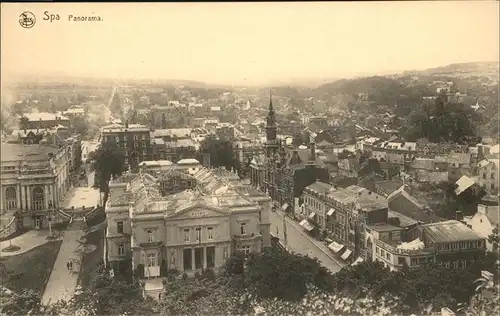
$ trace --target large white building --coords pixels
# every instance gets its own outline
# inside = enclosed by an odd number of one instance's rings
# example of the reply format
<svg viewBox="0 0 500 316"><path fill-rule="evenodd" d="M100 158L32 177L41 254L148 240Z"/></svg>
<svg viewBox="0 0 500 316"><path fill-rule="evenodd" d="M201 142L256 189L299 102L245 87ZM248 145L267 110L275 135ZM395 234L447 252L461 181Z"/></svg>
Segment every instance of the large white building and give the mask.
<svg viewBox="0 0 500 316"><path fill-rule="evenodd" d="M49 219L55 222L64 219L68 219L66 215L57 211L66 193L71 188L71 168L73 156L73 147L81 145L78 138L74 140L67 140L68 145L59 147L54 145L1 143L1 150L1 209L0 213L6 216L15 214L22 219L23 226L40 229L48 226ZM50 215L48 211L53 211Z"/></svg>
<svg viewBox="0 0 500 316"><path fill-rule="evenodd" d="M172 166L176 172L170 172L168 177L155 177L145 172L138 174L126 174L110 184L110 194L106 207L107 224L106 243L107 261L117 269L131 259L133 272L140 277L148 279L166 276L166 272L173 269L190 274L206 268L219 268L234 251L253 252L260 252L263 247L270 246L270 219L271 199L250 187L226 178L222 172L201 168L192 173ZM170 193L162 189L160 181L176 182L179 177L178 187ZM186 177L180 177L179 173L186 173Z"/></svg>

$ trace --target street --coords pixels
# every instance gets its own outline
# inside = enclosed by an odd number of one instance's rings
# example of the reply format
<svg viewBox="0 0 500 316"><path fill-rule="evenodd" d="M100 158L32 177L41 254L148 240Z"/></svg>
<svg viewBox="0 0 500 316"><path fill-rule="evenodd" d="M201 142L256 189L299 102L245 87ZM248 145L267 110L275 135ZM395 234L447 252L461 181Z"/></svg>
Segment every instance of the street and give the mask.
<svg viewBox="0 0 500 316"><path fill-rule="evenodd" d="M306 232L299 231L300 227L294 227L297 226L290 223L294 221L288 217L286 218L287 242L286 246L292 251L304 255L317 258L321 263L324 266L334 273L338 272L342 267L324 253L311 239L305 236ZM283 217L277 212L271 212L270 218L271 220L271 233L275 236L279 237L281 242L284 243L283 228ZM333 252L331 256L333 257Z"/></svg>

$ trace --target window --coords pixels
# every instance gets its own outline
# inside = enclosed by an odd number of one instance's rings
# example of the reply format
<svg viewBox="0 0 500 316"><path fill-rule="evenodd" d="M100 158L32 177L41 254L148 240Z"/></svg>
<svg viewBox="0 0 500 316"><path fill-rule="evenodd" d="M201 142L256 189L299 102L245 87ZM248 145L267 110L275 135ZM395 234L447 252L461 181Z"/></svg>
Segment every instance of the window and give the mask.
<svg viewBox="0 0 500 316"><path fill-rule="evenodd" d="M196 237L196 241L201 241L201 227L200 229L199 227L195 229Z"/></svg>
<svg viewBox="0 0 500 316"><path fill-rule="evenodd" d="M405 262L405 258L403 257L398 257L398 263L399 265L403 265Z"/></svg>
<svg viewBox="0 0 500 316"><path fill-rule="evenodd" d="M491 189L494 189L495 188L495 184L493 183L491 183Z"/></svg>
<svg viewBox="0 0 500 316"><path fill-rule="evenodd" d="M15 188L13 187L8 187L5 192L6 202L6 209L9 210L15 209L17 206L17 193Z"/></svg>
<svg viewBox="0 0 500 316"><path fill-rule="evenodd" d="M208 227L207 230L207 239L209 240L213 240L213 229L212 227Z"/></svg>
<svg viewBox="0 0 500 316"><path fill-rule="evenodd" d="M459 265L459 262L457 261L453 261L453 267L454 269L458 269Z"/></svg>
<svg viewBox="0 0 500 316"><path fill-rule="evenodd" d="M115 142L118 143L120 142L119 137L120 136L115 136Z"/></svg>
<svg viewBox="0 0 500 316"><path fill-rule="evenodd" d="M418 258L411 258L411 266L415 266L419 264L419 262Z"/></svg>
<svg viewBox="0 0 500 316"><path fill-rule="evenodd" d="M122 234L123 234L124 230L123 231L124 225L123 221L118 221L117 224L117 233Z"/></svg>
<svg viewBox="0 0 500 316"><path fill-rule="evenodd" d="M35 187L32 192L33 199L32 204L33 209L36 210L42 210L44 207L44 191L42 187Z"/></svg>
<svg viewBox="0 0 500 316"><path fill-rule="evenodd" d="M148 253L147 256L147 261L146 263L148 267L151 267L158 266L157 259L157 254L155 253Z"/></svg>
<svg viewBox="0 0 500 316"><path fill-rule="evenodd" d="M125 247L123 243L119 243L117 246L118 251L118 255L121 256L125 255Z"/></svg>
<svg viewBox="0 0 500 316"><path fill-rule="evenodd" d="M146 231L148 236L148 241L149 243L154 242L154 235L153 230L149 229Z"/></svg>
<svg viewBox="0 0 500 316"><path fill-rule="evenodd" d="M494 179L494 173L491 173L491 179Z"/></svg>
<svg viewBox="0 0 500 316"><path fill-rule="evenodd" d="M242 235L246 234L246 223L241 223L240 226L240 234Z"/></svg>
<svg viewBox="0 0 500 316"><path fill-rule="evenodd" d="M245 245L241 247L242 252L246 253L244 254L247 255L250 253L251 249L252 248L248 245Z"/></svg>
<svg viewBox="0 0 500 316"><path fill-rule="evenodd" d="M138 135L134 135L134 141L138 141L139 140L139 136Z"/></svg>
<svg viewBox="0 0 500 316"><path fill-rule="evenodd" d="M482 175L483 179L486 179L486 173L483 173Z"/></svg>
<svg viewBox="0 0 500 316"><path fill-rule="evenodd" d="M391 260L391 254L390 253L386 253L386 258L387 260Z"/></svg>
<svg viewBox="0 0 500 316"><path fill-rule="evenodd" d="M185 242L189 242L190 240L190 229L185 229L183 230L184 234L184 240Z"/></svg>
<svg viewBox="0 0 500 316"><path fill-rule="evenodd" d="M444 261L444 265L446 268L450 268L450 262L446 261L445 263Z"/></svg>
<svg viewBox="0 0 500 316"><path fill-rule="evenodd" d="M126 135L125 134L123 138L125 142L128 140L128 136Z"/></svg>

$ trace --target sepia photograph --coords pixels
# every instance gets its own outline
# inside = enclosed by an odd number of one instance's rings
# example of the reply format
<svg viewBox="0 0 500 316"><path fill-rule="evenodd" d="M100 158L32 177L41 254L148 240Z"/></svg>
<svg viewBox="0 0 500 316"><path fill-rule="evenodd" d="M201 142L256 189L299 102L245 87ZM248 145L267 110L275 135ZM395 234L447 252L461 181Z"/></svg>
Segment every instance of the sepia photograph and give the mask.
<svg viewBox="0 0 500 316"><path fill-rule="evenodd" d="M500 1L475 1L141 2L78 3L28 2L1 3L0 236L0 316L103 316L107 315L286 316L486 316L500 315L499 111Z"/></svg>

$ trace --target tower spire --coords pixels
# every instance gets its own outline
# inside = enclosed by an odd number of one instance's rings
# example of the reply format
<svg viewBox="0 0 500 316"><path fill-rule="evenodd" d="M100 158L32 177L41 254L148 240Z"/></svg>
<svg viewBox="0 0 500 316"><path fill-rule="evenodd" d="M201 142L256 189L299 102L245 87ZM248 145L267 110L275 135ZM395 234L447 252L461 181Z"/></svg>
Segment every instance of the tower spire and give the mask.
<svg viewBox="0 0 500 316"><path fill-rule="evenodd" d="M270 100L269 107L269 111L273 111L272 96L272 91L270 88Z"/></svg>

